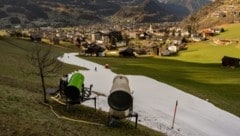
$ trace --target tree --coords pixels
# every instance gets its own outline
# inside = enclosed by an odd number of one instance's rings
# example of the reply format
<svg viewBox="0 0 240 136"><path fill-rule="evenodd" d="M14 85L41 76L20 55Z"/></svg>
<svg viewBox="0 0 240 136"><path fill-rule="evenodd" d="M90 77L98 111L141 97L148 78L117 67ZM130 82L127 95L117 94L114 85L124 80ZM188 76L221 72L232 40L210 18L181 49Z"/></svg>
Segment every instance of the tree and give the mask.
<svg viewBox="0 0 240 136"><path fill-rule="evenodd" d="M51 77L56 76L56 73L61 69L62 63L59 62L56 57L52 56L53 52L50 46L49 47L45 47L41 45L36 43L35 46L27 56L27 58L29 62L33 67L34 68L28 71L24 70L23 72L29 74L35 75L40 77L43 94L43 98L45 103L48 102L46 95L46 89L45 78L47 77Z"/></svg>
<svg viewBox="0 0 240 136"><path fill-rule="evenodd" d="M122 35L124 42L125 40L126 46L129 46L129 43L131 39L130 38L128 34L124 33L123 36Z"/></svg>
<svg viewBox="0 0 240 136"><path fill-rule="evenodd" d="M187 28L190 34L190 35L196 33L199 28L200 25L199 24L200 18L195 15L196 16L193 15L189 17L187 21Z"/></svg>

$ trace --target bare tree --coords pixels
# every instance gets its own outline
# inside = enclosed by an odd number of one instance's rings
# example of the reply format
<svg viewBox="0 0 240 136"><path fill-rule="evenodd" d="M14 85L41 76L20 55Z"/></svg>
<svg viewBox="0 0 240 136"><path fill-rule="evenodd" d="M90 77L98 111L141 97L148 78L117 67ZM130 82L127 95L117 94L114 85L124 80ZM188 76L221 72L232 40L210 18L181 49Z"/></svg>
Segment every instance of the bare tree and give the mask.
<svg viewBox="0 0 240 136"><path fill-rule="evenodd" d="M187 23L187 28L191 35L192 34L194 33L197 32L197 29L198 31L200 24L199 26L199 21L200 21L199 17L193 15L189 17Z"/></svg>
<svg viewBox="0 0 240 136"><path fill-rule="evenodd" d="M124 42L125 40L126 46L130 46L129 45L130 40L131 40L129 35L126 33L125 34L124 32L123 37Z"/></svg>
<svg viewBox="0 0 240 136"><path fill-rule="evenodd" d="M35 75L40 77L43 94L43 98L45 103L48 102L46 95L46 89L45 78L50 77L52 77L57 75L56 73L61 69L62 63L58 61L56 57L53 56L53 52L50 46L49 47L45 47L41 45L36 43L36 44L31 51L27 56L27 58L29 62L33 67L34 68L28 71L24 70L23 72L29 74Z"/></svg>

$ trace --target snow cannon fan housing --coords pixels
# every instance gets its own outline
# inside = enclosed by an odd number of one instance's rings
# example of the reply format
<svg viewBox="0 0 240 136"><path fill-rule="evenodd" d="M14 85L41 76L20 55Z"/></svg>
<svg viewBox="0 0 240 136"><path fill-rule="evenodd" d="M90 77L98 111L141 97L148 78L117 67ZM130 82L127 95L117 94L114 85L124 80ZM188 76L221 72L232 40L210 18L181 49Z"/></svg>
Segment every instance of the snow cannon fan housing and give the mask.
<svg viewBox="0 0 240 136"><path fill-rule="evenodd" d="M110 113L114 116L121 118L128 115L130 107L131 108L132 108L133 102L133 98L131 94L131 92L129 86L129 82L127 77L123 75L117 75L113 80L113 84L111 90L110 89L110 94L108 98L108 103L110 107Z"/></svg>
<svg viewBox="0 0 240 136"><path fill-rule="evenodd" d="M79 98L81 92L82 92L84 81L84 77L83 75L79 73L76 73L72 75L67 86L65 90L65 94L68 98L75 99Z"/></svg>

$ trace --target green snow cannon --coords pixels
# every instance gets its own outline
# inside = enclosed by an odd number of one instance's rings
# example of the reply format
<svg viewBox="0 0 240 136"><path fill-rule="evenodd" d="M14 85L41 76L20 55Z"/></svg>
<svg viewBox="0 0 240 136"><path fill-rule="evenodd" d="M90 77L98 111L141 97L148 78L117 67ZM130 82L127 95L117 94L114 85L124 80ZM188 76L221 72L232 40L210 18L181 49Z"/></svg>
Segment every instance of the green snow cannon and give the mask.
<svg viewBox="0 0 240 136"><path fill-rule="evenodd" d="M75 99L79 99L80 97L80 92L81 94L84 88L84 76L80 73L74 73L71 77L67 86L65 90L65 93L66 97L74 100Z"/></svg>

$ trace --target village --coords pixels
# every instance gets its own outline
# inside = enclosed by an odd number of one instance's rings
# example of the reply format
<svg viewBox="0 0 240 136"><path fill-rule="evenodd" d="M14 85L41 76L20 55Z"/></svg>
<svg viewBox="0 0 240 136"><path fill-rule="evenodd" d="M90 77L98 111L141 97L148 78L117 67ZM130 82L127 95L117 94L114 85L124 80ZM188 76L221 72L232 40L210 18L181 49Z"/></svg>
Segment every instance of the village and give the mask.
<svg viewBox="0 0 240 136"><path fill-rule="evenodd" d="M207 37L218 35L225 30L222 28L209 28L204 30L200 32L192 32L186 29L179 27L174 27L173 24L169 25L169 26L161 24L150 24L132 25L132 24L127 26L111 25L113 26L101 25L87 26L89 27L82 26L70 28L64 28L42 27L35 29L31 29L25 30L17 29L9 31L8 30L9 36L13 36L30 40L34 42L45 42L49 44L58 45L63 45L67 43L77 47L80 53L84 55L95 56L123 56L127 57L148 56L168 56L177 55L179 51L187 49L187 43L192 42L198 42L209 39Z"/></svg>
<svg viewBox="0 0 240 136"><path fill-rule="evenodd" d="M137 23L133 20L129 20L125 21L112 18L110 22L99 22L95 24L83 25L77 25L73 27L58 27L51 25L38 26L33 28L22 28L21 25L16 25L6 31L10 36L27 39L36 42L44 42L48 44L66 46L75 46L81 54L91 56L126 56L130 57L145 56L177 56L179 51L188 49L187 44L193 42L198 42L211 39L215 45L227 45L233 42L240 42L227 39L219 39L211 38L225 31L223 27L216 25L208 26L208 23L199 22L200 17L204 18L205 22L210 22L214 20L227 20L231 23L239 23L238 19L240 15L238 5L240 1L222 1L226 3L217 10L213 12L210 10L203 10L203 12L208 12L212 13L207 16L196 15L195 17L189 17L190 19L186 22L173 22L151 23Z"/></svg>

